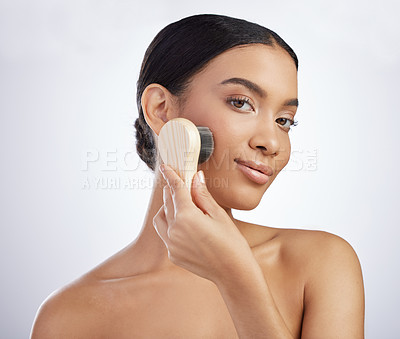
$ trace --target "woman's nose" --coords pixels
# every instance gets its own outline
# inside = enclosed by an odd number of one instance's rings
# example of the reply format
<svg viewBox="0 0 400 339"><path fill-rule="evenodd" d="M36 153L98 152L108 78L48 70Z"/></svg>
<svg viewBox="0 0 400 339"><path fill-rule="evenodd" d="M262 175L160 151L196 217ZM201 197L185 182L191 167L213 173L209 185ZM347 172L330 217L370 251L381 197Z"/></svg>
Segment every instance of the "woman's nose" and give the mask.
<svg viewBox="0 0 400 339"><path fill-rule="evenodd" d="M252 148L261 150L264 155L278 155L280 147L279 137L277 132L274 126L268 126L264 123L262 124L258 124L250 141L250 145Z"/></svg>

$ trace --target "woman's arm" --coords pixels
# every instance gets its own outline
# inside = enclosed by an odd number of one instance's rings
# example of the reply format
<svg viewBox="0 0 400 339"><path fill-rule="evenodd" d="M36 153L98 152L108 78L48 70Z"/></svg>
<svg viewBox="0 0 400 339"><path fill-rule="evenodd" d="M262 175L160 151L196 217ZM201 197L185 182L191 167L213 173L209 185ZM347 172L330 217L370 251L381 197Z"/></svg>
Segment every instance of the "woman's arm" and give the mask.
<svg viewBox="0 0 400 339"><path fill-rule="evenodd" d="M353 339L364 338L364 311L365 305L363 279L360 263L355 252L349 243L337 236L326 232L318 232L314 241L319 246L313 246L312 260L308 270L315 273L309 275L309 279L305 285L305 309L302 330L302 338L330 338Z"/></svg>
<svg viewBox="0 0 400 339"><path fill-rule="evenodd" d="M305 266L309 277L305 286L305 302L301 338L330 338L353 339L364 338L364 292L361 268L356 254L350 245L342 238L326 232L313 232L312 241L304 246L305 258L309 258ZM258 263L254 259L254 262L243 262L230 272L229 276L216 281L218 287L231 315L240 338L293 338L278 310Z"/></svg>
<svg viewBox="0 0 400 339"><path fill-rule="evenodd" d="M256 339L275 338L279 339L294 338L285 323L274 301L261 269L257 262L253 256L253 260L242 260L241 265L236 269L232 269L228 275L215 282L227 306L239 337Z"/></svg>

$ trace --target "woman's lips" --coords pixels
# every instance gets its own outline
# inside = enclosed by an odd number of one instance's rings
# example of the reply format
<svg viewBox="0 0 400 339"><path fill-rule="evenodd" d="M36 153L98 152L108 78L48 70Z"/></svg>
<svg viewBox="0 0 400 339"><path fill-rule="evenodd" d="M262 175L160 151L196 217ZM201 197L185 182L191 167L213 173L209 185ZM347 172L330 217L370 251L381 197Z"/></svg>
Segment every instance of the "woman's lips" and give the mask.
<svg viewBox="0 0 400 339"><path fill-rule="evenodd" d="M261 168L259 164L244 161L236 160L235 161L237 164L238 169L242 171L242 173L246 175L249 179L258 184L262 185L267 183L269 179L269 176L272 176L273 172L271 168L267 166L263 165L262 164L262 169L258 170L255 169L251 167L257 168L257 167ZM248 166L250 165L253 167ZM263 172L260 171L262 170Z"/></svg>

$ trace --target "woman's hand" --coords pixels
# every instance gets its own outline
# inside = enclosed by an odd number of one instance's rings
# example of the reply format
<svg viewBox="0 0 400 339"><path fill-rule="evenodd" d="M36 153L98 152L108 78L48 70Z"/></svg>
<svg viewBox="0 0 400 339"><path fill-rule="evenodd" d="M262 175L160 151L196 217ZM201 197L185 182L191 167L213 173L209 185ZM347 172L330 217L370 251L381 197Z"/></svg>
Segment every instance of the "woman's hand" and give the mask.
<svg viewBox="0 0 400 339"><path fill-rule="evenodd" d="M242 265L246 265L250 258L254 259L249 245L225 210L214 200L207 188L202 171L197 172L193 179L191 190L191 194L182 180L170 166L161 165L160 170L168 184L163 189L163 199L164 203L153 219L154 227L167 248L169 259L175 264L213 282L217 281L230 273L232 269L236 269Z"/></svg>

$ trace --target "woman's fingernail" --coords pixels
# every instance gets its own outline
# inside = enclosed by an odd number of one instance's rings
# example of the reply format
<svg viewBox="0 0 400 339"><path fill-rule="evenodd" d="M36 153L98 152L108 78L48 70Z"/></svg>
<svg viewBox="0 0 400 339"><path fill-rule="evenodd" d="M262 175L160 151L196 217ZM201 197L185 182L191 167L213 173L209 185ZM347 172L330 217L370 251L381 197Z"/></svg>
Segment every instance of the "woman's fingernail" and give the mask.
<svg viewBox="0 0 400 339"><path fill-rule="evenodd" d="M201 169L198 173L198 177L201 183L204 184L205 184L205 180L204 173Z"/></svg>

